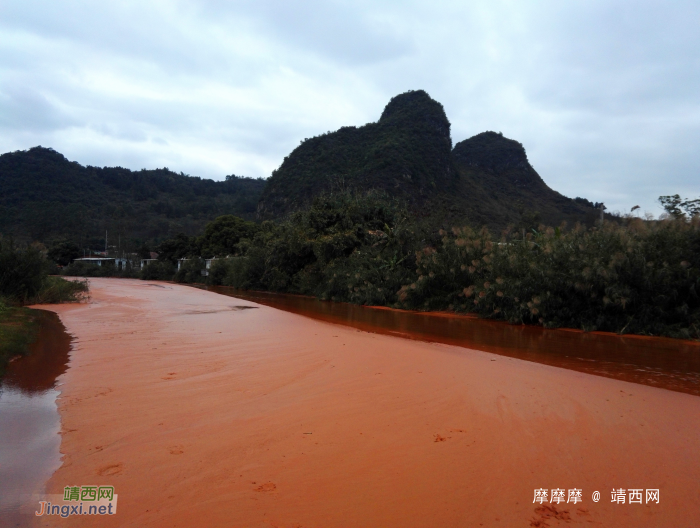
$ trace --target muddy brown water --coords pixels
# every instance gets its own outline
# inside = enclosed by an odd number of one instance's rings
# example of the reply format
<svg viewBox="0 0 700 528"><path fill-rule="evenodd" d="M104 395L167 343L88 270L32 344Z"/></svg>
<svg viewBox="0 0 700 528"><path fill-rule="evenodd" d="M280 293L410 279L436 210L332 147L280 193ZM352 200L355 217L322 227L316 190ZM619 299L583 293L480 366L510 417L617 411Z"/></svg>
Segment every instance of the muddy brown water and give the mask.
<svg viewBox="0 0 700 528"><path fill-rule="evenodd" d="M625 335L559 329L554 330L531 326L513 325L466 316L403 311L318 300L310 297L262 292L242 291L227 287L210 286L203 288L220 294L235 297L332 323L349 326L365 331L399 336L404 338L449 344L587 373L700 396L700 343L667 338Z"/></svg>
<svg viewBox="0 0 700 528"><path fill-rule="evenodd" d="M66 371L71 347L71 336L67 334L58 316L52 312L37 310L39 329L36 341L31 345L29 354L10 363L5 376L0 382L0 526L5 527L25 526L28 522L27 515L31 515L32 495L43 494L45 482L60 465L60 418L55 401L59 393L57 389L57 378Z"/></svg>

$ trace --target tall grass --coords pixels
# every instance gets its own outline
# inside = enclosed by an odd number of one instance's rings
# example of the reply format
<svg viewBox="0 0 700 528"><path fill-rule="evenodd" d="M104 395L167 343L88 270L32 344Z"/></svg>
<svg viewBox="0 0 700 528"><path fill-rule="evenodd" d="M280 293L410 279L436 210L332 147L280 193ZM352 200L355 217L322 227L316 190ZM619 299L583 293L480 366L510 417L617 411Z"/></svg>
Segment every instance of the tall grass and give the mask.
<svg viewBox="0 0 700 528"><path fill-rule="evenodd" d="M700 338L700 218L689 221L670 219L658 222L630 220L625 224L607 223L601 227L586 229L578 225L570 230L541 227L523 237L521 233L508 233L496 240L486 230L475 231L468 227L443 232L439 245L425 247L416 254L416 279L399 290L399 306L420 309L452 309L516 323L540 324L546 327L562 327L691 338Z"/></svg>
<svg viewBox="0 0 700 528"><path fill-rule="evenodd" d="M51 304L67 302L78 302L89 298L89 281L85 279L66 280L60 277L54 276L47 276L44 280L42 287L32 300L32 304Z"/></svg>
<svg viewBox="0 0 700 528"><path fill-rule="evenodd" d="M37 332L37 326L33 314L37 312L24 308L18 308L10 306L0 297L0 378L4 375L7 365L14 357L23 355L27 352L29 344L34 340Z"/></svg>

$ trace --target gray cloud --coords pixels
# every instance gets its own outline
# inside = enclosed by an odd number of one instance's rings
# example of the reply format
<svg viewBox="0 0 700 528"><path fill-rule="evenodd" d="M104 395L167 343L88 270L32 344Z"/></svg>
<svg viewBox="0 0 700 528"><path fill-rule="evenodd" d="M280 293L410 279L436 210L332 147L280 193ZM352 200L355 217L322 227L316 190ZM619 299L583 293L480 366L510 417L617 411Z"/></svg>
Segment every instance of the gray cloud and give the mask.
<svg viewBox="0 0 700 528"><path fill-rule="evenodd" d="M453 125L454 142L485 130L496 130L523 143L534 166L551 187L570 196L584 196L623 211L637 204L650 211L661 212L654 200L661 194L698 195L700 121L700 37L696 28L700 5L682 0L676 3L611 1L514 3L504 0L461 2L354 2L319 0L295 3L271 0L94 3L83 0L57 2L7 0L0 5L0 152L47 145L84 164L125 166L136 169L160 166L216 179L230 173L267 176L302 139L345 125L360 125L377 119L389 98L408 89L424 89L443 104Z"/></svg>

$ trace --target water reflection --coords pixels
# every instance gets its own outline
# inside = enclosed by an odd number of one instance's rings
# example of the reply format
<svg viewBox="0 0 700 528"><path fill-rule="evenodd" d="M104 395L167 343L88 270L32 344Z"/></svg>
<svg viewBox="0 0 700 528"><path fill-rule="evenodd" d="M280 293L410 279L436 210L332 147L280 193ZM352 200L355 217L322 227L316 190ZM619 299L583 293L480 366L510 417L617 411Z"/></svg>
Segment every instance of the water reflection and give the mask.
<svg viewBox="0 0 700 528"><path fill-rule="evenodd" d="M38 310L39 333L28 355L11 363L0 385L0 526L24 526L28 524L27 512L20 513L20 506L29 507L28 501L31 494L41 494L46 481L60 465L60 419L56 404L56 398L60 392L56 388L56 378L67 370L71 339L55 313Z"/></svg>
<svg viewBox="0 0 700 528"><path fill-rule="evenodd" d="M412 339L450 344L588 373L696 395L700 395L700 343L656 337L631 336L563 330L548 330L540 327L512 325L470 317L398 311L325 301L299 296L237 290L225 287L205 287L210 291L251 301L328 322L350 326L366 331L394 335Z"/></svg>

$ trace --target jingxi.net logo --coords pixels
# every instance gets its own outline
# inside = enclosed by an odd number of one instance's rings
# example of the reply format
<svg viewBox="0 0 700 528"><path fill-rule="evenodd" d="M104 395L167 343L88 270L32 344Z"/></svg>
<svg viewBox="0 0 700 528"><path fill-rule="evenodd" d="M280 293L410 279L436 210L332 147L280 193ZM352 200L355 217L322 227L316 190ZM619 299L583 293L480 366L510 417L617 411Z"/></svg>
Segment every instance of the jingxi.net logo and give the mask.
<svg viewBox="0 0 700 528"><path fill-rule="evenodd" d="M114 486L103 486L88 485L84 486L65 486L63 495L50 495L39 501L39 510L35 511L35 516L56 515L64 518L77 515L114 515L117 511L117 496L114 492Z"/></svg>

